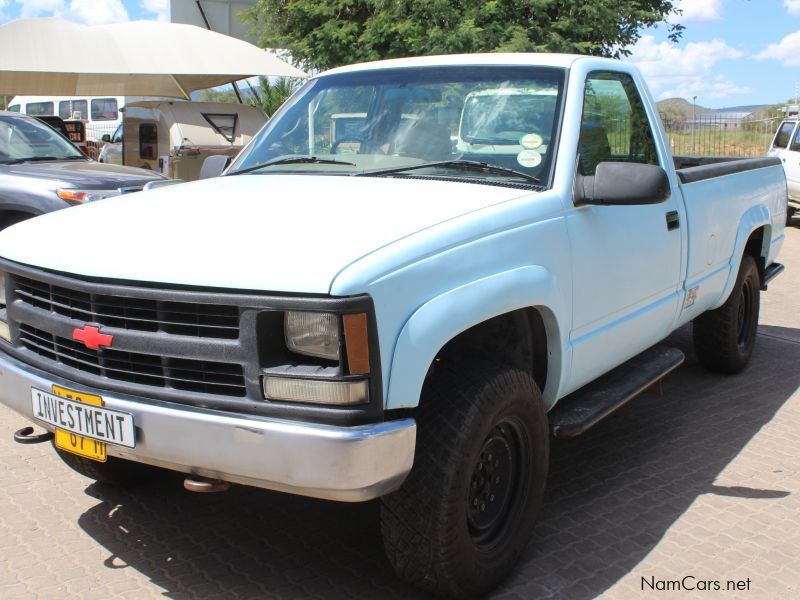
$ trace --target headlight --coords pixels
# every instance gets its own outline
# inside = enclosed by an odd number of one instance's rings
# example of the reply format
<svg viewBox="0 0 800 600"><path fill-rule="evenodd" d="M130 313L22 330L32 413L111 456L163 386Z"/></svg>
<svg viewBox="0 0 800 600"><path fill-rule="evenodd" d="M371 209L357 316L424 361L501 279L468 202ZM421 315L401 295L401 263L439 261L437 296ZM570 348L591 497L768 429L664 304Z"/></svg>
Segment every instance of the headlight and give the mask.
<svg viewBox="0 0 800 600"><path fill-rule="evenodd" d="M119 195L120 191L116 189L112 190L91 190L69 189L57 189L57 196L61 199L73 204L80 204L99 200L110 197Z"/></svg>
<svg viewBox="0 0 800 600"><path fill-rule="evenodd" d="M0 338L10 343L11 337L7 316L7 311L6 304L7 306L6 289L6 277L5 273L0 272Z"/></svg>
<svg viewBox="0 0 800 600"><path fill-rule="evenodd" d="M339 318L335 314L327 313L304 312L288 311L285 315L284 326L286 345L289 350L295 353L310 356L336 361L340 360Z"/></svg>

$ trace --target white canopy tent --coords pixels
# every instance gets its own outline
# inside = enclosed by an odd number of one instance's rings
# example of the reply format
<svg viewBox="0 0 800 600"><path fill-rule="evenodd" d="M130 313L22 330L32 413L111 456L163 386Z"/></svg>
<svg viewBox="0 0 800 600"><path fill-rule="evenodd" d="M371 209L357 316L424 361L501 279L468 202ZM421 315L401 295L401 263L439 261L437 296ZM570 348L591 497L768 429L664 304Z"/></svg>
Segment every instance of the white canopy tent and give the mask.
<svg viewBox="0 0 800 600"><path fill-rule="evenodd" d="M272 76L305 77L305 73L254 45L225 35L190 25L150 21L140 21L94 26L85 25L61 19L48 18L16 20L0 26L0 95L87 96L107 95L120 96L151 96L189 99L192 91L214 87L257 75Z"/></svg>

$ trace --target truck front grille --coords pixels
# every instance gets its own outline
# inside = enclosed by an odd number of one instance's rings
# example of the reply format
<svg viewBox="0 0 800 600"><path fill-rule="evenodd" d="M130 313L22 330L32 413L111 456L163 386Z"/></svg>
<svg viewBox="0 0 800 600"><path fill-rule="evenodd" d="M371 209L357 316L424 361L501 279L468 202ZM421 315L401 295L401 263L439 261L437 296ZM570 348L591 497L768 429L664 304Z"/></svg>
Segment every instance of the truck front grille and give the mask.
<svg viewBox="0 0 800 600"><path fill-rule="evenodd" d="M78 370L115 380L144 385L203 393L242 397L247 394L242 366L238 364L175 358L128 352L111 349L95 351L76 341L56 336L22 323L19 334L19 343L28 350L50 360Z"/></svg>
<svg viewBox="0 0 800 600"><path fill-rule="evenodd" d="M73 319L123 329L222 339L237 339L239 335L239 308L233 305L180 302L88 293L22 277L16 277L16 293L23 302Z"/></svg>

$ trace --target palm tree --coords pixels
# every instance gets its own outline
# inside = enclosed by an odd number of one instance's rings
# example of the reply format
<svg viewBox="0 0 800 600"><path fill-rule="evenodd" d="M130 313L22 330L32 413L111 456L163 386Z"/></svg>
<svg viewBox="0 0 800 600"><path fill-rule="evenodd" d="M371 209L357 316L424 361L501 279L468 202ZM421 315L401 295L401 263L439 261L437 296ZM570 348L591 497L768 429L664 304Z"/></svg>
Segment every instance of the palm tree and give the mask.
<svg viewBox="0 0 800 600"><path fill-rule="evenodd" d="M252 98L249 100L252 105L261 107L268 117L272 116L296 89L300 82L296 79L284 77L270 79L269 77L259 76L259 86L258 99Z"/></svg>

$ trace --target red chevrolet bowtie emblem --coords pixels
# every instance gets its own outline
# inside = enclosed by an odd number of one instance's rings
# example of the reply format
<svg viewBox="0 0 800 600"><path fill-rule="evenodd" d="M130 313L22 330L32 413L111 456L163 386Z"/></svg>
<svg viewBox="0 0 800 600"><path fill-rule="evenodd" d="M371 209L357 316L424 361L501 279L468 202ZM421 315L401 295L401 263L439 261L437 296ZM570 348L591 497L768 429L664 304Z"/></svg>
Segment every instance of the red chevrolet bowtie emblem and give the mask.
<svg viewBox="0 0 800 600"><path fill-rule="evenodd" d="M74 329L72 339L84 343L87 348L95 350L99 350L102 347L109 347L112 345L114 337L111 335L100 333L100 329L96 327L86 325L81 329Z"/></svg>

